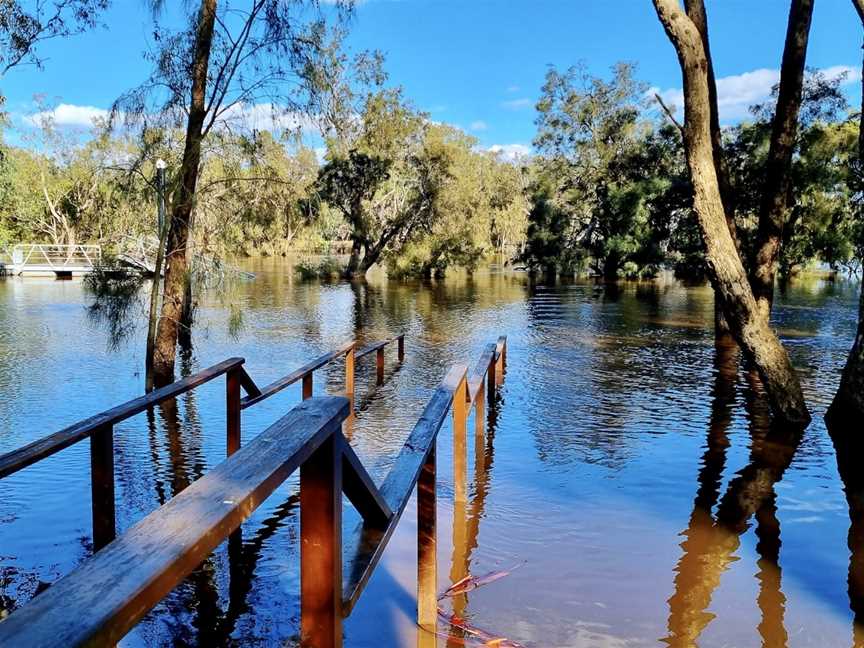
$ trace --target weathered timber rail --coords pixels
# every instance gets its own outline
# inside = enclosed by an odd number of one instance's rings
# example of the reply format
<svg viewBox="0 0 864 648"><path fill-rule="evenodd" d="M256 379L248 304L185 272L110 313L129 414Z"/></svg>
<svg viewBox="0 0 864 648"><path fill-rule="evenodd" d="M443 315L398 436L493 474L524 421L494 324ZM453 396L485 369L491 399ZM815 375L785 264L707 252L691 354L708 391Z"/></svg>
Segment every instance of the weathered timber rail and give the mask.
<svg viewBox="0 0 864 648"><path fill-rule="evenodd" d="M471 374L463 364L452 367L434 393L379 489L374 483L342 434L342 424L352 413L354 360L376 351L380 359L387 343L397 341L400 363L404 358L403 336L356 351L352 342L260 390L244 370L242 358L229 359L196 375L91 418L0 458L1 478L90 436L92 457L105 462L105 452L113 447L110 434L112 424L225 374L228 404L228 459L85 561L81 566L0 623L0 645L56 646L109 645L117 642L245 520L291 474L300 468L301 533L301 638L304 646L328 648L342 645L342 619L350 613L383 552L416 485L418 494L418 625L434 632L437 618L436 509L436 442L438 432L452 409L454 436L454 475L457 499L465 493L466 429L469 410L475 406L478 434L482 434L485 396L493 403L496 387L502 381L506 360L506 337L487 346ZM239 443L240 387L257 403L302 378L304 401L241 449ZM344 354L346 361L346 392L349 397L312 398L304 380L307 375ZM363 517L342 552L342 493ZM110 465L93 463L93 482L110 477L113 518L113 458ZM105 504L106 492L94 487L94 546L97 529L97 507Z"/></svg>

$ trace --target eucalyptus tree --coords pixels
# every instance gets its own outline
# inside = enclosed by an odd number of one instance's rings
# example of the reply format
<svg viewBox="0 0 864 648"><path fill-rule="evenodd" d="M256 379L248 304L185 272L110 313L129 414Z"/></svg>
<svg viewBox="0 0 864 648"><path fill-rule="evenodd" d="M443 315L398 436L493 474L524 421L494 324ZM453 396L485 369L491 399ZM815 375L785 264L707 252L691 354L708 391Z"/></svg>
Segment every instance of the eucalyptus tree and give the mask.
<svg viewBox="0 0 864 648"><path fill-rule="evenodd" d="M772 122L772 132L769 150L764 172L765 177L759 214L759 221L756 244L751 265L751 284L760 311L765 319L769 317L773 300L774 286L784 229L787 225L789 204L788 200L792 185L792 161L802 97L806 56L813 10L814 0L791 0L777 96L777 103Z"/></svg>
<svg viewBox="0 0 864 648"><path fill-rule="evenodd" d="M315 0L203 0L188 11L185 27L175 31L157 27L155 49L148 56L155 68L147 80L114 103L113 116L123 115L129 122L148 125L155 121L177 125L186 123L182 161L175 178L167 246L163 296L154 352L153 371L156 384L172 380L177 344L181 327L187 327L190 299L189 248L202 154L202 144L214 128L248 128L250 113L268 113L273 122L302 122L302 113L308 102L303 72L325 38L327 14ZM333 14L338 20L351 3L339 2Z"/></svg>
<svg viewBox="0 0 864 648"><path fill-rule="evenodd" d="M678 0L653 0L658 17L677 53L684 80L685 125L684 130L687 159L694 191L694 204L706 250L706 263L709 275L733 335L758 370L776 416L796 425L806 425L810 419L798 378L787 353L757 302L743 262L730 231L718 181L711 134L711 106L707 70L708 66L705 48L698 28L682 9Z"/></svg>

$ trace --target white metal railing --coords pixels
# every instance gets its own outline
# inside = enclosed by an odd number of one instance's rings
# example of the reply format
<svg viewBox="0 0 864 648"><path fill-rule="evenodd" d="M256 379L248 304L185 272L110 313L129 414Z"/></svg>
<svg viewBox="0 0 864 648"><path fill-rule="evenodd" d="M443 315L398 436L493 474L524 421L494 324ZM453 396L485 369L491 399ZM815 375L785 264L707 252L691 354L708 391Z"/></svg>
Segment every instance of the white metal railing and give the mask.
<svg viewBox="0 0 864 648"><path fill-rule="evenodd" d="M30 266L46 267L55 270L61 271L71 268L86 268L91 269L98 265L102 258L101 246L95 245L59 245L37 244L18 244L12 247L12 264L18 272Z"/></svg>

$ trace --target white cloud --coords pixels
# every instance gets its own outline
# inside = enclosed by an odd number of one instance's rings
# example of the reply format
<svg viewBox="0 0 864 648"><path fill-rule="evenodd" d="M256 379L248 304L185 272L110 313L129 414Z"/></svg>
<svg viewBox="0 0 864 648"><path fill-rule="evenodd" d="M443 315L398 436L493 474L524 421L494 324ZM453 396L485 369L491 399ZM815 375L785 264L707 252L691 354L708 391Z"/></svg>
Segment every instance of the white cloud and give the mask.
<svg viewBox="0 0 864 648"><path fill-rule="evenodd" d="M821 69L821 71L827 78L832 79L838 78L845 75L845 79L843 79L842 84L843 85L859 82L861 79L861 68L843 65L838 65Z"/></svg>
<svg viewBox="0 0 864 648"><path fill-rule="evenodd" d="M470 123L470 130L475 131L484 131L488 129L487 123L481 120L477 120Z"/></svg>
<svg viewBox="0 0 864 648"><path fill-rule="evenodd" d="M512 110L520 110L531 107L533 105L533 101L528 98L520 98L518 99L510 100L502 102L501 105L503 107Z"/></svg>
<svg viewBox="0 0 864 648"><path fill-rule="evenodd" d="M750 116L749 107L769 98L773 87L779 82L779 70L774 69L762 68L736 75L717 78L718 109L721 121L725 123L739 121ZM664 90L655 87L648 90L651 98L656 93L660 95L666 105L679 116L683 114L683 91L679 88L672 88ZM860 80L860 70L849 66L838 65L819 70L831 80L845 74L844 84L849 84Z"/></svg>
<svg viewBox="0 0 864 648"><path fill-rule="evenodd" d="M513 93L517 92L521 89L519 85L514 85L507 86L506 91L509 93Z"/></svg>
<svg viewBox="0 0 864 648"><path fill-rule="evenodd" d="M47 122L52 123L57 126L80 127L85 127L89 128L95 125L96 120L106 119L109 115L109 111L92 106L83 106L61 103L52 110L41 111L31 115L27 115L22 118L24 122L32 126L40 127Z"/></svg>
<svg viewBox="0 0 864 648"><path fill-rule="evenodd" d="M313 117L301 112L287 110L271 103L248 104L242 103L231 106L220 118L217 126L224 127L275 131L298 130L305 132L318 132L318 125Z"/></svg>
<svg viewBox="0 0 864 648"><path fill-rule="evenodd" d="M490 146L486 150L507 161L515 161L531 156L531 148L527 145L515 143L517 144L498 144Z"/></svg>

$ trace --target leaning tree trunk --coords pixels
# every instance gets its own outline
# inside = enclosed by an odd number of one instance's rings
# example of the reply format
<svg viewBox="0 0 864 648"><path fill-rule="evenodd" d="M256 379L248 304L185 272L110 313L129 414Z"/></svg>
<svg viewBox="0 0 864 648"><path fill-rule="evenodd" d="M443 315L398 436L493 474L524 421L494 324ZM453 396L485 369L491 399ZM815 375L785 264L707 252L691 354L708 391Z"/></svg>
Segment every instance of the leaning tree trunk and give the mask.
<svg viewBox="0 0 864 648"><path fill-rule="evenodd" d="M740 256L730 233L723 207L714 160L710 123L710 102L707 78L707 63L703 43L698 29L682 10L677 0L653 0L659 18L677 52L683 76L685 108L685 147L694 190L694 206L705 243L708 272L735 339L758 369L775 416L795 425L806 425L810 418L799 382L786 351L769 325L768 319L761 316Z"/></svg>
<svg viewBox="0 0 864 648"><path fill-rule="evenodd" d="M858 323L856 336L841 377L840 385L828 413L829 417L850 420L859 420L864 414L864 277L862 277L861 292L859 302ZM858 182L864 177L864 93L862 93L862 108L859 120L858 149L858 159L853 172L859 175ZM853 4L858 13L864 28L864 0L853 0ZM864 77L862 77L862 90L864 90ZM864 71L864 62L862 62L862 71ZM864 217L859 211L859 218Z"/></svg>
<svg viewBox="0 0 864 648"><path fill-rule="evenodd" d="M789 17L782 61L777 105L772 124L772 132L765 172L765 183L763 189L754 257L751 269L751 283L761 314L767 319L770 315L774 292L774 285L783 233L788 207L787 201L791 185L791 166L797 131L798 118L801 102L806 55L813 9L813 0L792 0Z"/></svg>
<svg viewBox="0 0 864 648"><path fill-rule="evenodd" d="M162 308L157 332L153 363L154 382L158 385L167 383L173 380L177 341L185 297L188 268L187 252L190 236L190 222L195 198L201 153L201 146L204 122L206 114L206 84L216 13L216 0L201 0L201 4L192 71L192 88L183 158L180 173L180 182L175 199L168 238Z"/></svg>

